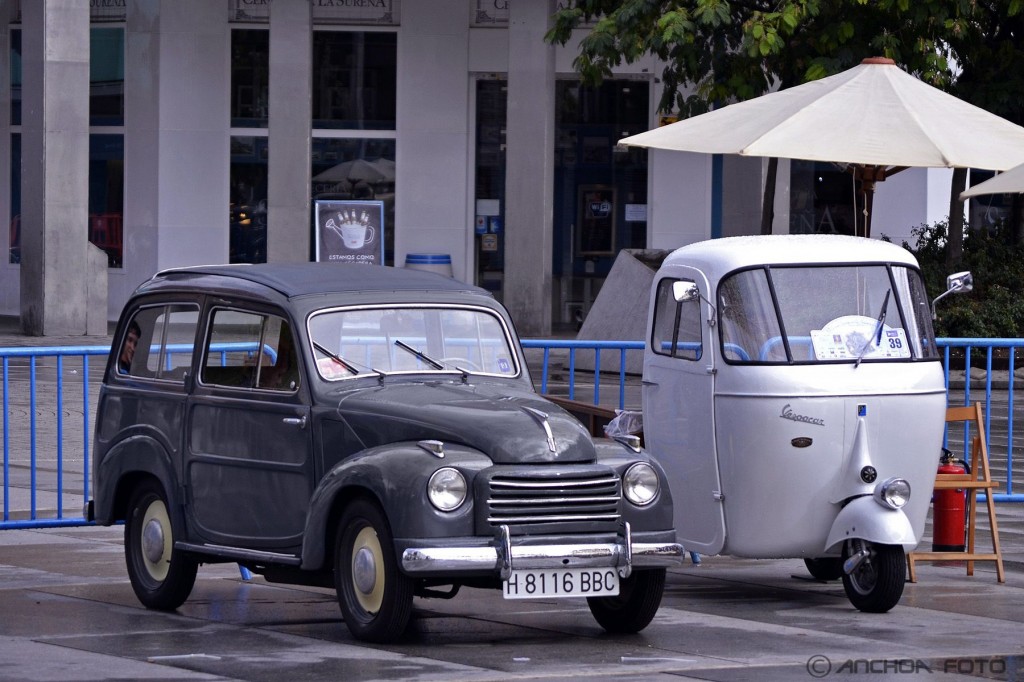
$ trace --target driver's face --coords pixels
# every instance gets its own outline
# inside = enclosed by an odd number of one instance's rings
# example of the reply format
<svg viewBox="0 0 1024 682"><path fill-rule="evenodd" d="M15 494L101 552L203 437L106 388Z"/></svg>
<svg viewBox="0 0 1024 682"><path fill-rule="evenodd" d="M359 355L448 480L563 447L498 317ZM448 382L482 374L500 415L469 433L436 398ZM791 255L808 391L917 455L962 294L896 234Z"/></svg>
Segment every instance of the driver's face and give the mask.
<svg viewBox="0 0 1024 682"><path fill-rule="evenodd" d="M123 365L130 365L134 356L139 335L132 331L127 334L120 358Z"/></svg>

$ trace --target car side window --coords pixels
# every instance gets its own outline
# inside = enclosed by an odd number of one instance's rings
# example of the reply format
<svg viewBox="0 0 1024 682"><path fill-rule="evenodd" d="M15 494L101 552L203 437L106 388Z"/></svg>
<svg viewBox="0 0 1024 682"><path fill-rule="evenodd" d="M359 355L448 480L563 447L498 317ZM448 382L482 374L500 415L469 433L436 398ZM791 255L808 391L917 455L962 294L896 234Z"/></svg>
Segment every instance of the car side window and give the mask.
<svg viewBox="0 0 1024 682"><path fill-rule="evenodd" d="M193 304L174 304L148 307L140 310L130 320L120 341L116 369L118 373L137 377L182 382L191 364L199 313L198 306Z"/></svg>
<svg viewBox="0 0 1024 682"><path fill-rule="evenodd" d="M296 391L300 382L299 365L293 336L289 323L280 316L227 309L218 309L213 312L204 357L201 378L203 384L242 388L253 388L282 391Z"/></svg>
<svg viewBox="0 0 1024 682"><path fill-rule="evenodd" d="M666 278L659 282L656 295L654 320L652 332L651 347L654 353L689 360L699 360L702 355L702 333L700 309L701 303L699 298L687 301L677 302L672 294L672 285L679 280Z"/></svg>

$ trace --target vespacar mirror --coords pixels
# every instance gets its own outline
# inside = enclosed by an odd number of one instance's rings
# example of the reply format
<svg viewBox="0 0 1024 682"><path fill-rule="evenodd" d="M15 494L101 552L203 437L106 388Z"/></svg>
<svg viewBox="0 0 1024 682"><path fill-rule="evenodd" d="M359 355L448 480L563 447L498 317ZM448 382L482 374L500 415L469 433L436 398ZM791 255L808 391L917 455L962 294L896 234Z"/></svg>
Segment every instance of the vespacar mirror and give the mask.
<svg viewBox="0 0 1024 682"><path fill-rule="evenodd" d="M964 271L949 275L947 278L947 290L933 300L931 306L932 320L936 319L936 303L947 295L954 293L965 293L970 292L973 288L973 278L970 271Z"/></svg>
<svg viewBox="0 0 1024 682"><path fill-rule="evenodd" d="M681 280L673 283L672 288L672 294L675 301L680 303L693 301L699 299L699 291L696 284L690 281Z"/></svg>

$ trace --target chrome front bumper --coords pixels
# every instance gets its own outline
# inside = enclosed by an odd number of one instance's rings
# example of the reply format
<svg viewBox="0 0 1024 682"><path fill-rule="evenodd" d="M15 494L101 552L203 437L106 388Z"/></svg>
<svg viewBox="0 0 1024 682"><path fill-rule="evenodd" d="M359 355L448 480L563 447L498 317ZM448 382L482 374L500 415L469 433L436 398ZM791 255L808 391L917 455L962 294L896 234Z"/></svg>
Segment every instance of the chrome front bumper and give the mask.
<svg viewBox="0 0 1024 682"><path fill-rule="evenodd" d="M499 527L494 543L488 546L466 547L407 548L402 555L402 567L406 573L413 575L490 571L497 571L502 579L508 579L513 569L580 568L617 567L621 578L629 577L633 567L664 568L680 565L684 557L684 549L679 543L633 543L629 523L624 523L616 542L602 543L512 546L508 527L503 525Z"/></svg>

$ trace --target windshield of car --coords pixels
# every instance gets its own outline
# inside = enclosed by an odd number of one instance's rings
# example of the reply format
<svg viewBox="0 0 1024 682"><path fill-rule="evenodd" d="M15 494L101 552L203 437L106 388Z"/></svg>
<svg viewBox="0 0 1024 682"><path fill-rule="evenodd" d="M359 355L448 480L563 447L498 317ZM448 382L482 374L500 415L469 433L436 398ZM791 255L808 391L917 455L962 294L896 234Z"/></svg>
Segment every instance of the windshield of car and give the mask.
<svg viewBox="0 0 1024 682"><path fill-rule="evenodd" d="M718 291L721 342L725 359L732 363L796 363L906 361L938 358L924 286L918 271L901 265L870 264L776 267L765 267L736 272L722 281Z"/></svg>
<svg viewBox="0 0 1024 682"><path fill-rule="evenodd" d="M308 328L320 375L326 380L338 380L360 376L410 372L452 372L509 376L518 376L519 366L510 333L502 319L490 309L467 306L433 307L408 305L400 306L344 308L319 311L309 318Z"/></svg>

